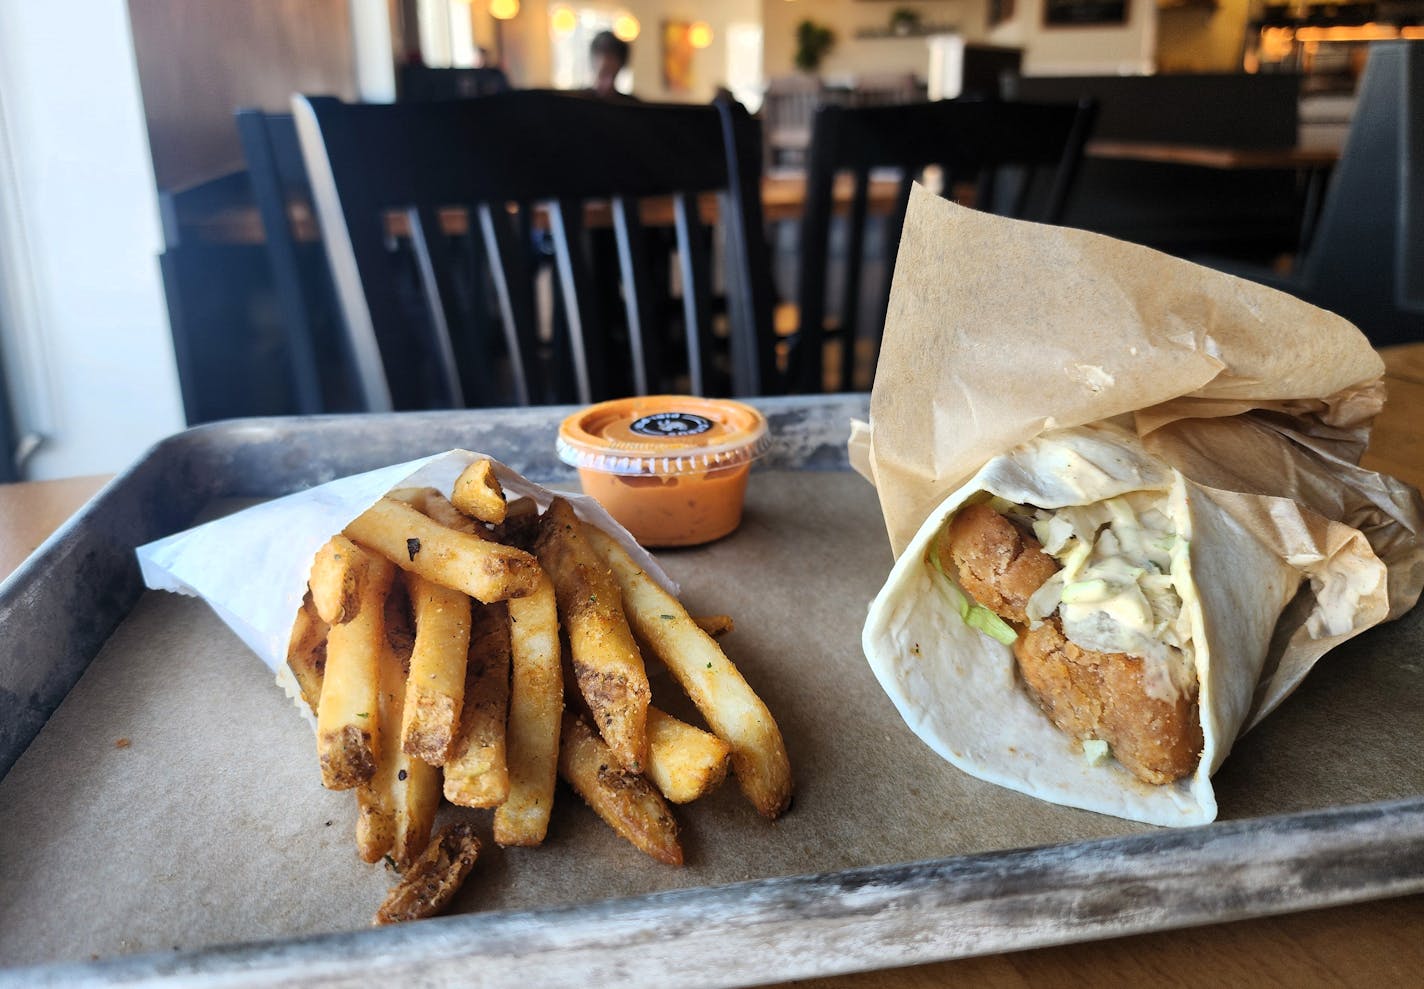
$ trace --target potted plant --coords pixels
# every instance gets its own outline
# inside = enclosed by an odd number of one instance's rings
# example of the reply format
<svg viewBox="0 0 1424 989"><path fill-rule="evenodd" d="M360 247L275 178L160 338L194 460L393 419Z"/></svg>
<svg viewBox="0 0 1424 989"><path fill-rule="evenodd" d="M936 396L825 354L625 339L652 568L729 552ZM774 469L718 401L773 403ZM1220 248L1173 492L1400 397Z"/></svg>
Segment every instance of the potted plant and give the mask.
<svg viewBox="0 0 1424 989"><path fill-rule="evenodd" d="M800 22L796 29L796 39L797 45L794 60L796 67L802 71L811 72L817 71L822 61L835 44L835 33L828 27L807 19Z"/></svg>
<svg viewBox="0 0 1424 989"><path fill-rule="evenodd" d="M902 7L894 10L890 15L890 31L897 36L910 36L921 29L921 16L916 10Z"/></svg>

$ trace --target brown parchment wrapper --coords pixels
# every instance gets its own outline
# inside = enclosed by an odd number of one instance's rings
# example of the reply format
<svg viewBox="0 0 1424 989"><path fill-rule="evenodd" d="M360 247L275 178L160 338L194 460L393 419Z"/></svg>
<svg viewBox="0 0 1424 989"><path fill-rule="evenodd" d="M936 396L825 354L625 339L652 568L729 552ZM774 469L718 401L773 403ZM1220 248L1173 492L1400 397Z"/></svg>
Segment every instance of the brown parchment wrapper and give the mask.
<svg viewBox="0 0 1424 989"><path fill-rule="evenodd" d="M893 550L898 558L937 508L993 458L1054 430L1110 421L1136 432L1148 451L1182 473L1240 526L1301 575L1307 588L1280 618L1244 731L1283 699L1326 651L1383 619L1398 617L1415 604L1424 585L1424 504L1413 487L1359 467L1373 419L1385 402L1382 360L1350 322L1276 290L1100 235L1000 218L954 205L916 187L911 197L895 272L868 424L856 424L850 443L852 464L875 484ZM1326 598L1350 575L1382 564L1388 579L1347 608Z"/></svg>

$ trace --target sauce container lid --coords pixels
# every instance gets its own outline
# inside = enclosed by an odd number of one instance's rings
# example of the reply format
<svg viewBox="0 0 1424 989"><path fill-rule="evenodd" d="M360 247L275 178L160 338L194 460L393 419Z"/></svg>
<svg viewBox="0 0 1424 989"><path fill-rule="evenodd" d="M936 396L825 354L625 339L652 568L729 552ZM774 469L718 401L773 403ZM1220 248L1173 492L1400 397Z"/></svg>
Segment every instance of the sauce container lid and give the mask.
<svg viewBox="0 0 1424 989"><path fill-rule="evenodd" d="M758 410L739 402L690 396L660 395L617 399L590 406L564 419L555 446L561 461L579 468L620 475L670 475L696 473L750 462L764 454L771 444L765 418Z"/></svg>

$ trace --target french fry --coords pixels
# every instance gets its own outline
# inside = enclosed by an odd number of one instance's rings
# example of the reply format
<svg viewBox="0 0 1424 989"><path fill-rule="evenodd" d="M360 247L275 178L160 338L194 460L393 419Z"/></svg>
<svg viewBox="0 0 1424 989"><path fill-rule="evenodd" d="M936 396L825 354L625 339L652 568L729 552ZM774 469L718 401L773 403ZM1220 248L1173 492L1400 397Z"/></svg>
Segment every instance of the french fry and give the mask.
<svg viewBox="0 0 1424 989"><path fill-rule="evenodd" d="M451 501L458 510L466 515L484 522L495 524L501 523L506 517L507 505L501 485L493 472L490 460L477 460L465 468L454 483L451 497Z"/></svg>
<svg viewBox="0 0 1424 989"><path fill-rule="evenodd" d="M719 638L735 630L735 624L731 616L722 614L720 615L694 616L692 619L695 624L714 639Z"/></svg>
<svg viewBox="0 0 1424 989"><path fill-rule="evenodd" d="M433 916L445 908L466 879L477 859L480 845L469 822L458 822L445 826L404 873L401 879L390 891L374 917L373 924L384 925Z"/></svg>
<svg viewBox="0 0 1424 989"><path fill-rule="evenodd" d="M493 838L500 846L532 846L541 844L547 832L556 781L563 696L561 659L555 591L546 575L533 595L507 602L510 623L512 674L507 730L509 789L507 799L494 811Z"/></svg>
<svg viewBox="0 0 1424 989"><path fill-rule="evenodd" d="M649 707L648 728L650 751L647 777L670 802L680 804L692 802L717 788L726 777L731 749L727 743L716 736L678 719L654 707Z"/></svg>
<svg viewBox="0 0 1424 989"><path fill-rule="evenodd" d="M388 852L398 868L404 869L427 845L441 793L440 770L402 751L398 726L405 705L406 679L405 664L394 646L388 644L380 659L378 711L380 730L376 771L371 780L357 787L358 807L357 844L360 855L366 862L375 862Z"/></svg>
<svg viewBox="0 0 1424 989"><path fill-rule="evenodd" d="M345 623L332 626L327 636L327 656L317 718L317 743L323 785L331 789L348 789L370 780L375 773L379 731L378 690L379 661L385 642L385 603L395 570L384 560L363 552L366 572L361 581L361 593L357 613Z"/></svg>
<svg viewBox="0 0 1424 989"><path fill-rule="evenodd" d="M337 535L331 538L316 554L309 575L309 589L316 612L327 625L341 624L354 617L360 601L360 583L366 571L365 562L356 546L344 536Z"/></svg>
<svg viewBox="0 0 1424 989"><path fill-rule="evenodd" d="M471 603L467 595L410 574L407 585L415 620L415 639L410 660L400 732L400 747L404 753L416 757L433 766L443 765L454 743L464 699L467 655L471 631Z"/></svg>
<svg viewBox="0 0 1424 989"><path fill-rule="evenodd" d="M646 779L619 766L608 747L581 717L566 711L563 718L559 764L560 774L594 811L622 837L660 863L682 865L682 850L677 838L677 825L666 803Z"/></svg>
<svg viewBox="0 0 1424 989"><path fill-rule="evenodd" d="M395 747L392 743L394 733L389 730L379 731L375 771L371 778L356 788L357 806L356 842L358 854L364 862L374 863L390 852L394 846L396 828L393 783L397 768L394 763ZM391 716L400 717L393 690L397 685L399 661L387 642L379 658L377 711L379 724L392 725Z"/></svg>
<svg viewBox="0 0 1424 989"><path fill-rule="evenodd" d="M620 764L636 774L646 768L648 750L646 722L650 690L642 658L624 614L620 591L606 564L585 536L593 528L583 526L566 501L556 498L541 518L535 552L555 586L559 615L568 634L575 680L599 731Z"/></svg>
<svg viewBox="0 0 1424 989"><path fill-rule="evenodd" d="M459 590L483 602L499 601L532 593L537 583L539 570L534 559L523 551L445 527L408 504L388 498L383 498L347 526L345 534L355 542L379 554L405 571L415 573L437 584Z"/></svg>
<svg viewBox="0 0 1424 989"><path fill-rule="evenodd" d="M287 663L297 682L303 700L309 707L313 715L317 714L325 668L328 627L316 613L309 590L294 621L288 648Z"/></svg>
<svg viewBox="0 0 1424 989"><path fill-rule="evenodd" d="M395 569L395 578L386 599L385 614L386 640L401 662L402 668L408 668L415 641L414 619L407 589L408 576Z"/></svg>
<svg viewBox="0 0 1424 989"><path fill-rule="evenodd" d="M695 624L679 601L643 572L615 541L591 525L586 527L588 540L606 560L621 591L627 617L639 637L670 670L716 734L732 746L732 765L742 791L764 817L775 818L788 807L793 790L789 762L782 736L769 710L712 638Z"/></svg>
<svg viewBox="0 0 1424 989"><path fill-rule="evenodd" d="M496 807L505 801L509 791L506 740L506 722L510 673L510 636L507 604L497 603L476 609L472 615L472 629L468 655L464 699L457 735L449 757L444 764L444 795L453 804L469 807Z"/></svg>
<svg viewBox="0 0 1424 989"><path fill-rule="evenodd" d="M489 538L489 531L478 522L462 513L435 487L397 489L389 492L386 497L408 504L445 527L484 538Z"/></svg>
<svg viewBox="0 0 1424 989"><path fill-rule="evenodd" d="M508 503L504 521L496 526L492 532L493 537L499 542L525 549L531 548L537 536L539 520L539 511L537 503L531 497L522 497Z"/></svg>

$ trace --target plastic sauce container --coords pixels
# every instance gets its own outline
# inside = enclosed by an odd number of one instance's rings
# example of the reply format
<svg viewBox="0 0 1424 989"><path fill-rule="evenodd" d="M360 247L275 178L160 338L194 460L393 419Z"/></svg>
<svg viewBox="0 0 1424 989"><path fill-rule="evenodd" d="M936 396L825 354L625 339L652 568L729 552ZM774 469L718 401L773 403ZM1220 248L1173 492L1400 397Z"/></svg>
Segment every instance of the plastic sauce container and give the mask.
<svg viewBox="0 0 1424 989"><path fill-rule="evenodd" d="M644 545L663 547L688 546L709 542L733 532L740 523L750 465L770 444L766 420L759 411L739 402L684 396L648 396L613 400L591 406L562 421L556 446L560 459L578 469L583 491L596 499Z"/></svg>

